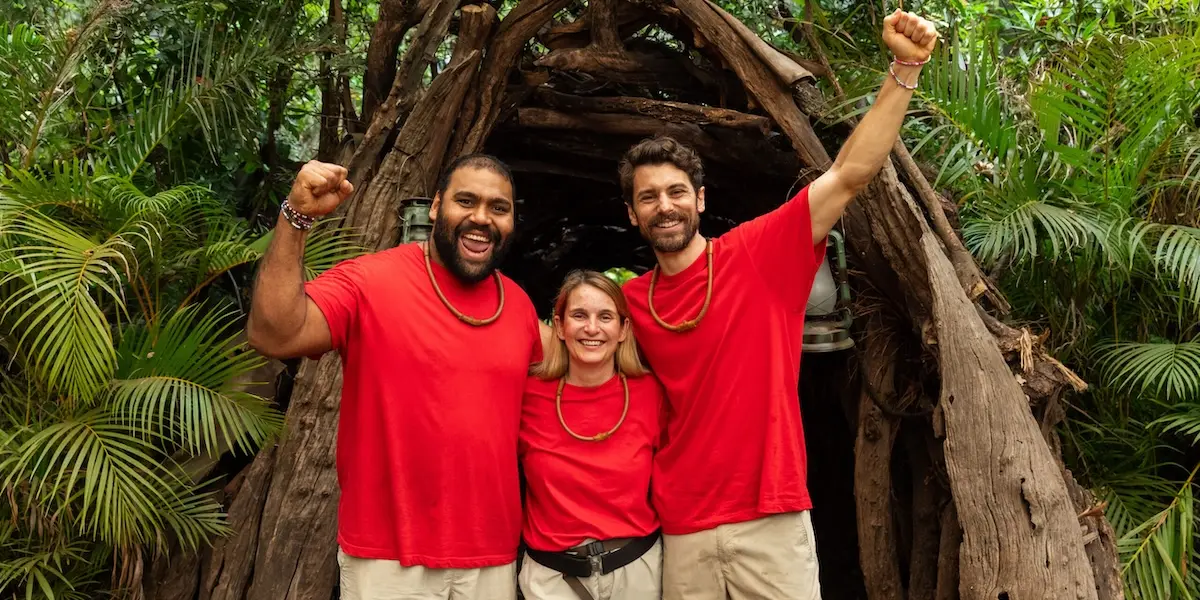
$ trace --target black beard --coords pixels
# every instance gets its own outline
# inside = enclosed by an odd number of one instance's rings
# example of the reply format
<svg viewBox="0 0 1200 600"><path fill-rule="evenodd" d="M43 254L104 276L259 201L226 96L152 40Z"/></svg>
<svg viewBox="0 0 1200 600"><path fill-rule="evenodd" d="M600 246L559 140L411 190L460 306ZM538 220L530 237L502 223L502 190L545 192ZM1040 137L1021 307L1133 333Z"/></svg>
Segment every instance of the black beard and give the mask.
<svg viewBox="0 0 1200 600"><path fill-rule="evenodd" d="M503 259L509 247L508 239L502 237L499 231L493 227L480 227L465 219L452 232L444 216L440 214L435 221L432 233L432 240L445 268L456 278L466 284L476 284L491 276L497 266ZM460 254L458 239L461 235L472 232L479 232L489 237L492 243L492 251L489 259L481 265L467 260Z"/></svg>
<svg viewBox="0 0 1200 600"><path fill-rule="evenodd" d="M698 216L676 212L657 215L648 222L638 227L644 239L648 241L657 252L670 253L682 251L696 235L699 227ZM654 235L654 228L657 224L670 220L680 220L683 224L683 231L681 236L667 235Z"/></svg>

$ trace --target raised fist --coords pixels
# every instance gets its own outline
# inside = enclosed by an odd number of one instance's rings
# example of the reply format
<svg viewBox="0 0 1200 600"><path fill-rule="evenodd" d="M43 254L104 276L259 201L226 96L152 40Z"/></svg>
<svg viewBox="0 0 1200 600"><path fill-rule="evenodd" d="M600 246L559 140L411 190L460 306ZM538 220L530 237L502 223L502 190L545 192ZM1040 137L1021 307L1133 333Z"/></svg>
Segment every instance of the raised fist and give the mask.
<svg viewBox="0 0 1200 600"><path fill-rule="evenodd" d="M321 217L334 211L353 191L353 185L347 180L348 170L340 165L309 160L301 169L297 175L287 201L295 211L310 217Z"/></svg>
<svg viewBox="0 0 1200 600"><path fill-rule="evenodd" d="M898 10L884 18L883 40L888 48L897 59L905 61L922 62L929 58L938 38L935 26L929 21L914 14Z"/></svg>

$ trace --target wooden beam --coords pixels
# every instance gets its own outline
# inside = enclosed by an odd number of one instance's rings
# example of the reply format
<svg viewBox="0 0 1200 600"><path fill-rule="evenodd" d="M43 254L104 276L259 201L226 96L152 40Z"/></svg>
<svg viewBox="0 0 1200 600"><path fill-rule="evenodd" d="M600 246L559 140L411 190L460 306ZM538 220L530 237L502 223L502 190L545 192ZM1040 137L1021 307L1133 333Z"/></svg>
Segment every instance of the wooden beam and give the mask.
<svg viewBox="0 0 1200 600"><path fill-rule="evenodd" d="M628 114L644 116L670 122L717 126L755 131L763 135L770 131L771 122L767 117L749 114L727 109L670 101L664 101L638 97L587 97L561 93L545 86L539 86L535 91L536 100L550 108L566 111L612 114Z"/></svg>

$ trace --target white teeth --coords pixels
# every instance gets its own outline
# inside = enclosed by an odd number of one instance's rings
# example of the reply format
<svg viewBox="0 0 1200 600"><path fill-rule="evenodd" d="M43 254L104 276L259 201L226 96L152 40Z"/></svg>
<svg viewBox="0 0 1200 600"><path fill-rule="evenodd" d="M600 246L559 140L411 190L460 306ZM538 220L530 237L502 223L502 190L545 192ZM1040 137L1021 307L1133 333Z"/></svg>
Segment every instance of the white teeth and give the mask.
<svg viewBox="0 0 1200 600"><path fill-rule="evenodd" d="M598 347L604 344L603 342L598 340L580 340L580 344L591 347Z"/></svg>
<svg viewBox="0 0 1200 600"><path fill-rule="evenodd" d="M464 235L464 237L471 240L485 243L491 240L487 237L477 233L469 233Z"/></svg>
<svg viewBox="0 0 1200 600"><path fill-rule="evenodd" d="M658 228L669 228L677 225L680 221L671 221L667 222L661 223L655 226Z"/></svg>

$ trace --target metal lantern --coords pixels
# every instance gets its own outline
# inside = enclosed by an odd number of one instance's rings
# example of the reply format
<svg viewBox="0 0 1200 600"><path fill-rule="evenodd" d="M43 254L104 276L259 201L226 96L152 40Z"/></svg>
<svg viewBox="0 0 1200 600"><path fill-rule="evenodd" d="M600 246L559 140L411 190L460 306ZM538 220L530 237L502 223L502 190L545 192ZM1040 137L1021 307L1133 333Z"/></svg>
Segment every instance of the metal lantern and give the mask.
<svg viewBox="0 0 1200 600"><path fill-rule="evenodd" d="M853 347L854 343L850 335L852 316L850 309L850 294L844 240L839 231L831 230L827 239L827 254L815 277L806 308L802 350L806 352L819 353L840 351ZM831 245L834 251L832 259L836 260L837 269L836 278L830 267L828 249Z"/></svg>
<svg viewBox="0 0 1200 600"><path fill-rule="evenodd" d="M428 240L433 227L432 222L429 217L429 212L433 199L425 197L413 197L401 200L398 211L400 223L400 244Z"/></svg>

